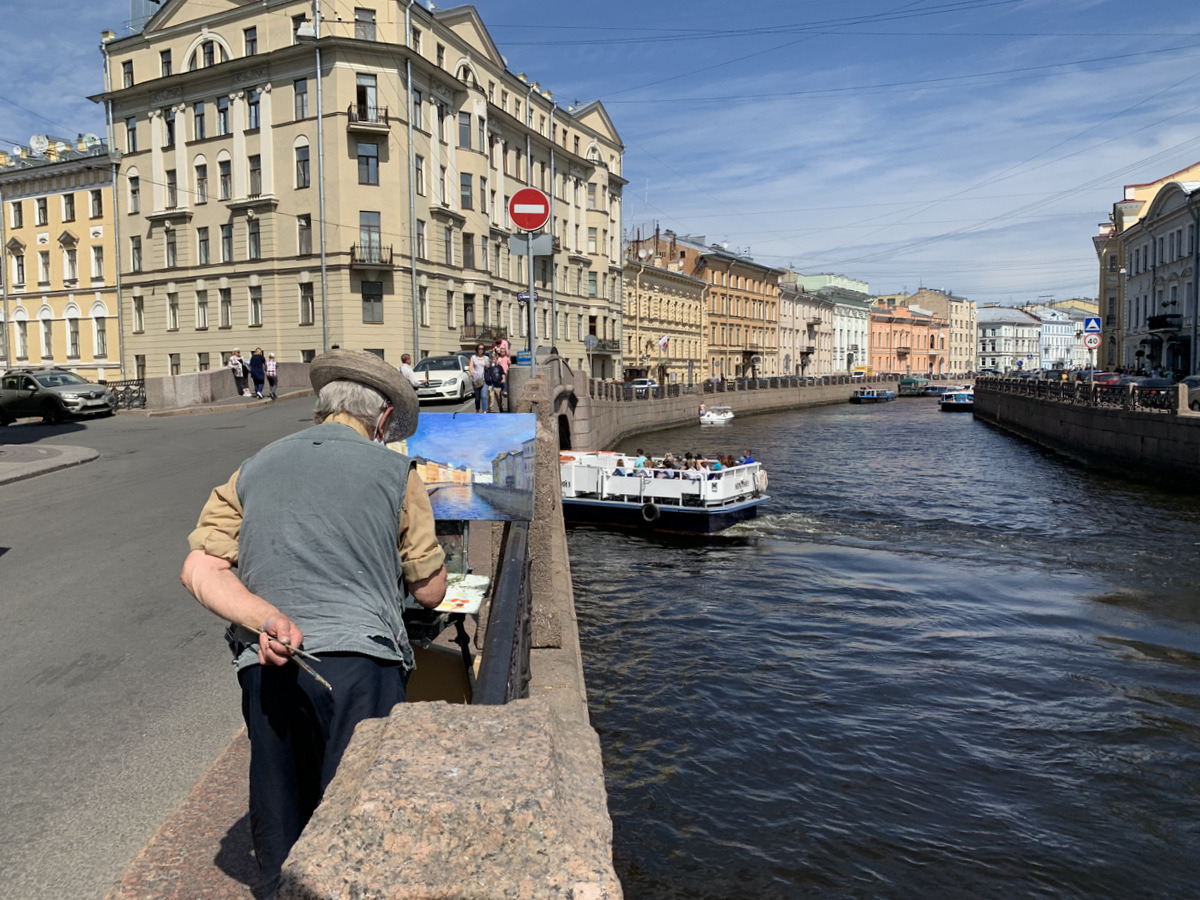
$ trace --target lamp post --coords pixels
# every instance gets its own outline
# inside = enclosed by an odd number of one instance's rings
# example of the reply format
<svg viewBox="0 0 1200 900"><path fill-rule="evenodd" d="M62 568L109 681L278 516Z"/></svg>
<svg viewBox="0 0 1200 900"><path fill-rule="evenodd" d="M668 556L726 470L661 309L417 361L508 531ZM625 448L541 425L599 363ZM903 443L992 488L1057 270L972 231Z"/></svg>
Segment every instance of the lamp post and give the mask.
<svg viewBox="0 0 1200 900"><path fill-rule="evenodd" d="M311 29L306 23L298 28L296 34L297 41L312 42L315 47L317 127L317 148L319 223L320 265L323 352L328 352L330 343L328 316L327 266L325 179L324 172L323 128L322 76L321 48L319 44L320 24L320 0L314 0L314 19Z"/></svg>

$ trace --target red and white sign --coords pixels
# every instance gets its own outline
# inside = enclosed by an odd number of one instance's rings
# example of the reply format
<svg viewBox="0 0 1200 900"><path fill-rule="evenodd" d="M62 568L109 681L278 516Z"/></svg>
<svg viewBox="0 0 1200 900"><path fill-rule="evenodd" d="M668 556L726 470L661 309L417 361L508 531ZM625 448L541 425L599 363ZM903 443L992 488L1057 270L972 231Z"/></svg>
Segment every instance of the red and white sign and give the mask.
<svg viewBox="0 0 1200 900"><path fill-rule="evenodd" d="M511 197L508 208L510 217L515 226L524 231L535 231L543 227L549 219L550 213L550 201L548 196L540 190L532 187L527 187L519 190Z"/></svg>
<svg viewBox="0 0 1200 900"><path fill-rule="evenodd" d="M1083 340L1085 348L1092 350L1098 349L1101 343L1101 338L1099 334L1094 334L1090 333L1084 335L1084 340Z"/></svg>

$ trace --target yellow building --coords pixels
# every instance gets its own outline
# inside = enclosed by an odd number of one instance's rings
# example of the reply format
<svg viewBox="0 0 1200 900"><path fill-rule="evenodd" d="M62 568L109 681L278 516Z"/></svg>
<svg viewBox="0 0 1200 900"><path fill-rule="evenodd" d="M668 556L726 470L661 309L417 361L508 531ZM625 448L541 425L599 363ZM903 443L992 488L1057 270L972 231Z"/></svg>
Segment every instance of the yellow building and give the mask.
<svg viewBox="0 0 1200 900"><path fill-rule="evenodd" d="M661 384L692 384L707 377L705 369L707 320L705 300L706 282L684 273L682 260L669 261L651 255L632 244L625 265L626 304L623 324L625 379L651 376Z"/></svg>
<svg viewBox="0 0 1200 900"><path fill-rule="evenodd" d="M405 351L417 358L460 351L505 336L517 351L529 345L531 322L538 346L554 346L574 365L610 375L619 368L618 349L587 353L585 336L616 342L621 324L621 140L600 102L564 110L535 81L510 72L473 6L431 11L421 4L368 3L316 23L310 2L223 3L166 0L139 33L104 43L107 92L96 97L110 108L114 146L121 148L122 289L128 353L136 372L153 376L219 367L234 347L273 350L281 361L304 361L332 346L369 349L396 364ZM526 256L510 249L509 197L526 185L550 194L549 255L535 256L530 274ZM517 297L528 289L531 273L536 296L532 312Z"/></svg>
<svg viewBox="0 0 1200 900"><path fill-rule="evenodd" d="M0 357L6 367L52 365L70 369L91 380L118 381L122 377L120 365L113 180L117 159L99 139L89 135L72 141L35 134L29 145L0 154L0 244L3 248L3 307L0 311Z"/></svg>

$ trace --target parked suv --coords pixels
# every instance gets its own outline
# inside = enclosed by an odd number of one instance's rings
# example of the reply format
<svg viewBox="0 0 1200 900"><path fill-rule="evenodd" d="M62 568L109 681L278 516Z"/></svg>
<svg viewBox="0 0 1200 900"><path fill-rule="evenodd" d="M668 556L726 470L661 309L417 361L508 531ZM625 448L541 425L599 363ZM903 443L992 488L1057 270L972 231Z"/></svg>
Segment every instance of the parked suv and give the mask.
<svg viewBox="0 0 1200 900"><path fill-rule="evenodd" d="M16 418L40 415L45 422L58 423L69 416L84 415L111 415L117 404L117 396L104 386L93 383L66 369L44 367L10 369L0 379L0 425L7 425Z"/></svg>
<svg viewBox="0 0 1200 900"><path fill-rule="evenodd" d="M644 398L651 396L654 389L658 387L658 382L652 378L635 378L631 383L635 393L635 397Z"/></svg>

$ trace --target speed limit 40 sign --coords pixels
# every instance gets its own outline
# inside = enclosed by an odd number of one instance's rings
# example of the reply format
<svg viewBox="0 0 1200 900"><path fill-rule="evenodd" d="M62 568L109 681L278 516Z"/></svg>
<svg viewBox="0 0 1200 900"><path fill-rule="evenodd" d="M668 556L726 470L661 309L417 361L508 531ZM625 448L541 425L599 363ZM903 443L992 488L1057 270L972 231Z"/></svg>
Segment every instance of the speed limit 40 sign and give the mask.
<svg viewBox="0 0 1200 900"><path fill-rule="evenodd" d="M1084 336L1084 347L1090 350L1094 350L1099 348L1101 341L1100 335L1089 333Z"/></svg>

